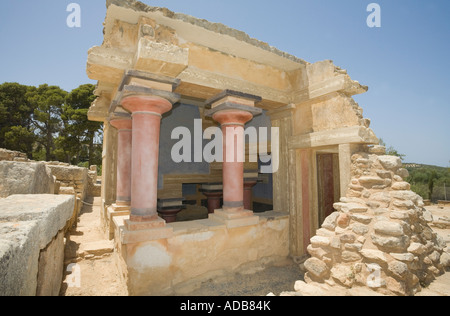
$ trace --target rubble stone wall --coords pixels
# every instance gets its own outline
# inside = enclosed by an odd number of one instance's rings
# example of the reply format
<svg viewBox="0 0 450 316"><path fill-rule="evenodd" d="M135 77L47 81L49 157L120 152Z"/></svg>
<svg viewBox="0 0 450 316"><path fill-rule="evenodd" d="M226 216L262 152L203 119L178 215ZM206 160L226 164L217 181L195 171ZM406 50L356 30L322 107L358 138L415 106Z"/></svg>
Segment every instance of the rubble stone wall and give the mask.
<svg viewBox="0 0 450 316"><path fill-rule="evenodd" d="M397 157L385 155L385 147L375 146L352 156L352 178L346 196L333 206L337 211L328 217L311 241L308 251L311 256L304 264L307 271L305 278L307 285L320 283L330 285L337 285L349 288L356 286L368 287L383 294L392 295L413 295L443 272L449 263L449 255L444 241L428 226L433 220L431 213L425 209L422 198L410 190L410 184L403 180L409 176L407 170L402 168L401 160ZM296 284L297 290L305 290L305 284Z"/></svg>

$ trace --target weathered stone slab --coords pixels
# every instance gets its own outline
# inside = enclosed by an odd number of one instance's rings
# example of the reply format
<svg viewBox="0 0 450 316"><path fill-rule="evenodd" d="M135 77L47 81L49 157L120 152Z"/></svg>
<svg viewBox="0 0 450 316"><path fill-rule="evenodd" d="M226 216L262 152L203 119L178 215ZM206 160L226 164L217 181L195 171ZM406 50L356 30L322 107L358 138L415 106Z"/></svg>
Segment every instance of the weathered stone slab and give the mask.
<svg viewBox="0 0 450 316"><path fill-rule="evenodd" d="M4 199L0 199L0 295L5 296L32 296L37 294L37 287L39 260L41 250L45 249L65 226L72 214L74 208L75 198L71 196L43 195L14 195ZM41 283L41 287L46 287L45 283Z"/></svg>
<svg viewBox="0 0 450 316"><path fill-rule="evenodd" d="M0 161L0 198L4 198L16 194L54 194L54 186L55 180L49 168L42 162L36 163L13 162L9 161Z"/></svg>

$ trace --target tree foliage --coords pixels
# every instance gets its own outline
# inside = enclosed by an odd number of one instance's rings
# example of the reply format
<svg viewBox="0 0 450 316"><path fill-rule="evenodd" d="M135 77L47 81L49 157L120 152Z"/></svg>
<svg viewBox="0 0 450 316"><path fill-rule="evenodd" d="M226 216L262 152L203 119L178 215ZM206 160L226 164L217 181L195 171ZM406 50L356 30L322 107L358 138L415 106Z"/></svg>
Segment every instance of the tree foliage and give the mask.
<svg viewBox="0 0 450 316"><path fill-rule="evenodd" d="M77 164L85 161L89 164L101 164L102 123L89 121L87 117L88 110L95 97L93 93L96 86L90 84L82 85L69 93L57 86L51 86L44 84L37 87L33 87L12 83L5 83L0 85L0 147L23 152L35 160L57 160Z"/></svg>
<svg viewBox="0 0 450 316"><path fill-rule="evenodd" d="M15 83L5 83L0 86L0 147L8 148L8 149L25 152L30 158L32 153L35 140L34 130L32 124L32 118L34 110L33 106L28 98L28 93L36 89L35 88Z"/></svg>
<svg viewBox="0 0 450 316"><path fill-rule="evenodd" d="M407 155L401 154L392 146L390 146L388 147L381 137L379 140L379 144L382 146L386 147L386 154L389 155L396 156L400 158L403 161L406 156Z"/></svg>
<svg viewBox="0 0 450 316"><path fill-rule="evenodd" d="M450 198L450 171L448 168L444 168L435 166L420 165L416 167L409 167L407 168L410 174L407 180L411 185L412 190L423 197L425 199L432 200L434 203L438 200L442 200Z"/></svg>

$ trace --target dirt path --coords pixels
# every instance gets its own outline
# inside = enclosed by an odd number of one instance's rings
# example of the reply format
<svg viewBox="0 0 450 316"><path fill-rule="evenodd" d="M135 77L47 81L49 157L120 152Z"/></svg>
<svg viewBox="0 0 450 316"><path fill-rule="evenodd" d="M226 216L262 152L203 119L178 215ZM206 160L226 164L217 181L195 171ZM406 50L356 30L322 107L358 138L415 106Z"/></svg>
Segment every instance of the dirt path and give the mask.
<svg viewBox="0 0 450 316"><path fill-rule="evenodd" d="M79 218L77 228L71 232L66 241L65 258L65 274L60 295L65 296L123 296L128 294L126 288L120 281L120 277L112 256L113 250L113 245L112 241L107 240L106 236L101 229L100 216L101 198L94 198L86 202L93 205L85 204Z"/></svg>

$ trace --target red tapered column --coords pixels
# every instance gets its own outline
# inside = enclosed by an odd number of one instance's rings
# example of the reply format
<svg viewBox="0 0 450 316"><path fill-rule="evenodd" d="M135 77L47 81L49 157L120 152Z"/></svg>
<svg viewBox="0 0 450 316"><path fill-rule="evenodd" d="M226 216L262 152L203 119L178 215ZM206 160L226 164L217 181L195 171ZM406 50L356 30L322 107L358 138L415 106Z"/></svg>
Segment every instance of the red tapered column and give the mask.
<svg viewBox="0 0 450 316"><path fill-rule="evenodd" d="M233 228L254 225L259 222L259 217L255 216L252 210L246 210L244 206L244 187L245 135L244 130L245 124L251 120L254 115L260 115L263 111L255 107L255 103L261 101L260 97L231 90L226 90L205 102L205 106L211 106L211 109L205 112L205 116L211 117L221 124L223 136L223 208L215 210L214 214L210 214L210 218L223 222L227 225L228 228Z"/></svg>
<svg viewBox="0 0 450 316"><path fill-rule="evenodd" d="M249 112L238 110L225 110L217 112L213 115L213 119L220 123L222 128L223 138L223 199L224 201L223 210L229 212L237 212L244 211L244 161L245 157L244 146L244 129L245 123L249 122L254 116Z"/></svg>
<svg viewBox="0 0 450 316"><path fill-rule="evenodd" d="M117 178L116 201L116 205L120 207L129 207L131 204L131 162L132 140L132 122L131 118L126 118L122 119L114 119L110 121L110 124L118 130L118 135Z"/></svg>
<svg viewBox="0 0 450 316"><path fill-rule="evenodd" d="M124 98L121 103L124 108L132 113L133 126L132 141L132 169L131 192L131 211L130 222L141 222L154 221L158 219L157 206L158 174L159 147L160 129L162 115L172 109L172 103L162 97L144 95L146 96L129 96Z"/></svg>

